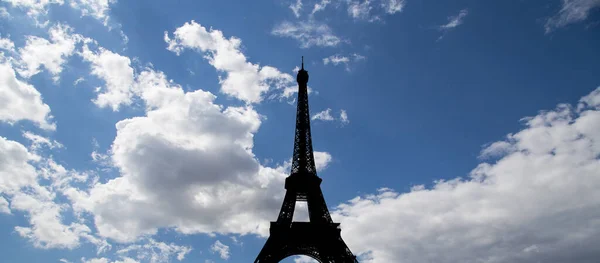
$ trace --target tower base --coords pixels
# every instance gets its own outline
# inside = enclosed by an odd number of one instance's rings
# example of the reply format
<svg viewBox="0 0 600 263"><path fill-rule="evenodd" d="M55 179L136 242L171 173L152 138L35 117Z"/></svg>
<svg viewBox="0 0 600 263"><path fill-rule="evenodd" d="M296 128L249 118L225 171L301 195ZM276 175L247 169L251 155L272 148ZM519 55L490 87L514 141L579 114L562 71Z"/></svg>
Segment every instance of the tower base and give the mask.
<svg viewBox="0 0 600 263"><path fill-rule="evenodd" d="M313 258L322 263L359 263L351 252L341 237L340 232L339 223L292 222L291 225L283 225L276 222L271 222L270 231L270 236L254 263L276 263L292 255L305 255Z"/></svg>

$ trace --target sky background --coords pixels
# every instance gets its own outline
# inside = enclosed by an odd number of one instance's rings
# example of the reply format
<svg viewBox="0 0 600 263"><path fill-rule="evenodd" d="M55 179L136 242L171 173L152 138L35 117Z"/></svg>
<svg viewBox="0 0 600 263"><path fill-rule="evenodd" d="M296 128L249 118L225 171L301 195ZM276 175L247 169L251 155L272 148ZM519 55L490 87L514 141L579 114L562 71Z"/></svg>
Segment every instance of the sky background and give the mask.
<svg viewBox="0 0 600 263"><path fill-rule="evenodd" d="M313 147L325 198L335 221L341 223L343 239L362 262L597 262L600 251L600 127L600 0L504 1L358 0L231 1L1 0L0 9L0 253L6 262L132 263L137 262L253 262L268 236L269 221L277 220L293 148L297 85L294 78L303 55L308 75ZM295 219L306 220L306 207L299 206ZM312 262L309 258L293 256L283 262Z"/></svg>

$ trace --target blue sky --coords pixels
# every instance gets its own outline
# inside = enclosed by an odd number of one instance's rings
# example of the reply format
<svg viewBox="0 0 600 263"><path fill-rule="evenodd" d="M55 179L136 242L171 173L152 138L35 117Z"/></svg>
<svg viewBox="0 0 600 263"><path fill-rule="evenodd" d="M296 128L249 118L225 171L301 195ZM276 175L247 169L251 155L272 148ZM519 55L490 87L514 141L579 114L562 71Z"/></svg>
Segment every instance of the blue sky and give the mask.
<svg viewBox="0 0 600 263"><path fill-rule="evenodd" d="M342 223L342 237L362 262L590 262L600 257L598 250L600 211L600 80L600 1L594 0L510 1L323 0L265 1L114 1L92 0L39 1L0 0L0 253L6 262L81 262L85 263L150 262L252 262L268 236L268 221L275 220L284 195L283 182L289 171L295 120L295 72L303 55L309 76L313 142L323 191L334 220ZM310 262L306 257L290 257L284 262ZM304 220L306 210L298 206L297 220Z"/></svg>

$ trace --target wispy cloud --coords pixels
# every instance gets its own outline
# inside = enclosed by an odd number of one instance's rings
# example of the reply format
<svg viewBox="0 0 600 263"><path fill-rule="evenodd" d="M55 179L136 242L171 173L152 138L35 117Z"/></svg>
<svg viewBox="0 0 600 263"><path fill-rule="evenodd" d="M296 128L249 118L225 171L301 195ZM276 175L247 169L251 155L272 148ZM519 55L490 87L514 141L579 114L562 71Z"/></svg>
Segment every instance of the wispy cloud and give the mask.
<svg viewBox="0 0 600 263"><path fill-rule="evenodd" d="M329 0L321 0L320 2L315 4L313 9L311 13L311 15L313 15L318 12L323 10L332 2Z"/></svg>
<svg viewBox="0 0 600 263"><path fill-rule="evenodd" d="M600 0L562 0L562 6L560 11L554 16L550 18L546 21L545 28L545 32L548 33L555 29L563 27L567 25L585 20L588 16L591 10L600 7Z"/></svg>
<svg viewBox="0 0 600 263"><path fill-rule="evenodd" d="M225 245L218 240L211 246L211 251L214 253L218 253L221 258L225 260L226 260L230 257L229 246Z"/></svg>
<svg viewBox="0 0 600 263"><path fill-rule="evenodd" d="M350 121L349 120L346 110L342 109L340 112L340 120L344 125L349 124Z"/></svg>
<svg viewBox="0 0 600 263"><path fill-rule="evenodd" d="M301 11L303 6L302 1L303 0L298 0L294 3L290 4L289 8L290 8L296 17L299 18L300 16L300 11Z"/></svg>
<svg viewBox="0 0 600 263"><path fill-rule="evenodd" d="M323 63L324 65L328 65L330 64L336 66L340 65L344 65L346 70L350 72L350 67L349 67L351 62L355 62L363 60L367 59L366 58L365 56L355 53L352 54L348 56L344 56L337 54L329 56L330 57L323 58Z"/></svg>
<svg viewBox="0 0 600 263"><path fill-rule="evenodd" d="M466 9L462 9L457 15L448 17L448 23L438 26L438 30L442 31L442 35L438 38L438 41L442 39L448 31L453 29L457 27L462 24L463 24L464 19L468 14L468 10Z"/></svg>
<svg viewBox="0 0 600 263"><path fill-rule="evenodd" d="M340 8L341 4L345 4L348 15L354 19L372 22L382 20L383 15L392 15L402 11L405 5L405 0L366 0L362 1L354 0L346 0L344 1L336 1L334 5L335 8ZM332 2L331 0L322 0L315 4L311 13L311 16L318 12L326 9Z"/></svg>
<svg viewBox="0 0 600 263"><path fill-rule="evenodd" d="M338 120L343 124L341 125L346 125L350 123L346 110L342 109L341 108L339 118L335 118L332 114L332 112L331 108L327 108L327 109L317 113L311 117L312 120L329 121L334 121Z"/></svg>
<svg viewBox="0 0 600 263"><path fill-rule="evenodd" d="M301 48L308 48L313 46L330 47L336 46L342 42L342 39L334 34L330 27L325 24L314 21L303 21L295 23L285 21L278 25L272 30L272 34L276 36L294 38L300 43Z"/></svg>

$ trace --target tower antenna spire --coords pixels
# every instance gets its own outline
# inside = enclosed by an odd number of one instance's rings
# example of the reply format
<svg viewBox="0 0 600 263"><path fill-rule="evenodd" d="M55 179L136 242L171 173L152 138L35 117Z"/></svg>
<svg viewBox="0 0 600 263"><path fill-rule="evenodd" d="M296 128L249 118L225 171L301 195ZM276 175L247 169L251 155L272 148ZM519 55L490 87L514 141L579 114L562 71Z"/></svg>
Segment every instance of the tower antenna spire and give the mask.
<svg viewBox="0 0 600 263"><path fill-rule="evenodd" d="M304 69L304 62L303 57L302 55L302 60L301 69Z"/></svg>

